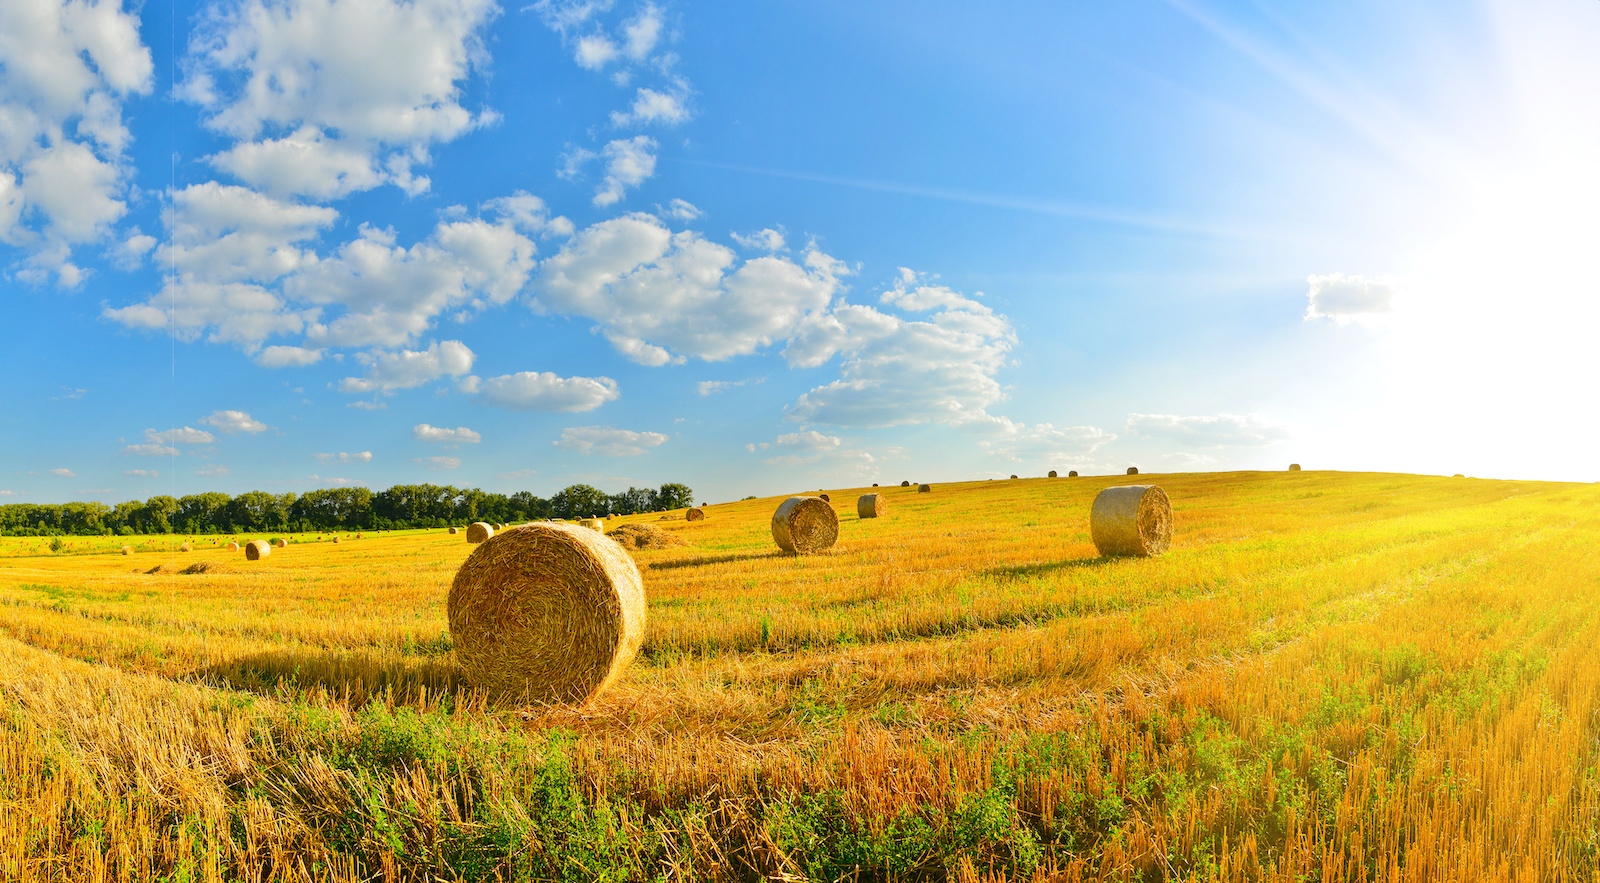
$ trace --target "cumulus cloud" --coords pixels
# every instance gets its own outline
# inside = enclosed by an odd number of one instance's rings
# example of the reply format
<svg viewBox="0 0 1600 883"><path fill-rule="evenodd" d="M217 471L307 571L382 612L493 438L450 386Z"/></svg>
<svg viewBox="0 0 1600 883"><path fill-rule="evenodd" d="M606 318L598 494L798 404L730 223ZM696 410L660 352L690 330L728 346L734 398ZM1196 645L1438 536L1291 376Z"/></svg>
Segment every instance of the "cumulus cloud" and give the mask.
<svg viewBox="0 0 1600 883"><path fill-rule="evenodd" d="M465 427L453 429L437 427L424 423L415 426L412 431L412 435L417 440L434 443L450 443L454 444L465 443L478 444L482 439L481 434Z"/></svg>
<svg viewBox="0 0 1600 883"><path fill-rule="evenodd" d="M370 451L352 453L348 452L326 453L313 453L313 458L322 463L333 463L346 464L371 462L373 455Z"/></svg>
<svg viewBox="0 0 1600 883"><path fill-rule="evenodd" d="M414 458L412 462L423 464L434 470L451 470L459 468L462 462L458 457L444 456L433 456L424 458Z"/></svg>
<svg viewBox="0 0 1600 883"><path fill-rule="evenodd" d="M367 365L365 377L345 377L337 386L341 392L361 394L377 391L385 392L416 387L435 379L447 376L460 376L469 372L475 357L471 350L460 341L432 342L427 349L418 351L403 350L375 354L361 354L357 357Z"/></svg>
<svg viewBox="0 0 1600 883"><path fill-rule="evenodd" d="M53 475L60 477L76 477L76 473L66 468L54 468L48 471Z"/></svg>
<svg viewBox="0 0 1600 883"><path fill-rule="evenodd" d="M620 396L617 383L609 377L594 378L577 376L564 378L550 372L521 372L484 379L468 376L459 387L463 392L473 396L481 403L518 411L582 412L592 410Z"/></svg>
<svg viewBox="0 0 1600 883"><path fill-rule="evenodd" d="M149 93L154 80L151 54L139 38L137 14L116 2L86 3L45 0L0 5L0 131L0 240L28 251L28 266L17 275L31 281L42 281L52 274L66 288L77 284L84 272L71 262L71 247L100 237L126 210L126 193L132 170L124 153L131 139L122 119L122 103L131 95Z"/></svg>
<svg viewBox="0 0 1600 883"><path fill-rule="evenodd" d="M747 235L743 235L736 232L730 234L737 243L747 249L774 252L782 250L785 246L785 237L780 230L767 228Z"/></svg>
<svg viewBox="0 0 1600 883"><path fill-rule="evenodd" d="M198 422L212 427L226 434L236 434L240 433L253 434L262 432L269 428L267 425L251 418L248 413L236 410L219 410L206 417L200 418Z"/></svg>
<svg viewBox="0 0 1600 883"><path fill-rule="evenodd" d="M1026 462L1043 464L1080 465L1086 464L1090 455L1106 444L1116 440L1116 435L1092 426L1073 426L1058 428L1049 423L1036 424L1032 428L1002 418L986 427L992 436L978 441L979 446L999 458L1016 463Z"/></svg>
<svg viewBox="0 0 1600 883"><path fill-rule="evenodd" d="M829 451L838 449L843 441L837 436L828 436L813 430L808 430L802 432L790 433L779 435L775 440L776 446L794 448L810 451Z"/></svg>
<svg viewBox="0 0 1600 883"><path fill-rule="evenodd" d="M655 151L658 145L654 139L642 135L627 139L617 139L609 142L598 155L605 160L605 174L593 200L593 204L603 208L620 201L628 188L636 187L654 175L656 163Z"/></svg>
<svg viewBox="0 0 1600 883"><path fill-rule="evenodd" d="M899 279L879 302L905 312L925 314L925 318L910 319L869 307L842 303L829 311L808 316L783 352L792 367L817 367L841 355L840 379L803 394L788 411L791 420L841 426L880 427L919 423L984 424L997 420L985 410L1004 397L995 376L1016 339L1009 320L976 300L927 281L903 268Z"/></svg>
<svg viewBox="0 0 1600 883"><path fill-rule="evenodd" d="M728 389L743 386L749 383L760 384L765 382L766 377L733 381L701 381L697 384L696 391L700 396L708 396L720 393Z"/></svg>
<svg viewBox="0 0 1600 883"><path fill-rule="evenodd" d="M703 217L703 212L696 206L680 198L674 198L664 209L660 209L661 215L664 217L682 221L690 221Z"/></svg>
<svg viewBox="0 0 1600 883"><path fill-rule="evenodd" d="M590 318L619 352L641 364L660 365L689 356L713 361L749 353L792 334L806 317L826 309L845 270L837 261L809 247L800 262L770 255L738 263L732 250L690 231L674 233L657 217L637 212L603 221L577 232L556 254L544 262L534 283L536 309Z"/></svg>
<svg viewBox="0 0 1600 883"><path fill-rule="evenodd" d="M633 102L628 111L614 111L610 118L612 125L619 128L631 126L653 124L676 125L688 120L691 116L686 104L687 85L680 80L671 91L660 91L647 87L640 87L637 91Z"/></svg>
<svg viewBox="0 0 1600 883"><path fill-rule="evenodd" d="M169 445L153 442L148 443L130 444L123 447L121 451L122 455L145 456L174 456L179 453L178 449Z"/></svg>
<svg viewBox="0 0 1600 883"><path fill-rule="evenodd" d="M1129 415L1127 427L1130 432L1145 437L1160 438L1200 447L1245 446L1263 446L1289 437L1287 427L1254 414L1241 415L1223 414L1212 416L1183 416L1134 413Z"/></svg>
<svg viewBox="0 0 1600 883"><path fill-rule="evenodd" d="M606 426L588 426L584 427L569 427L563 431L560 438L551 443L558 448L574 450L582 454L615 457L637 456L645 453L648 448L659 446L669 440L667 435L654 432L639 432L616 429Z"/></svg>
<svg viewBox="0 0 1600 883"><path fill-rule="evenodd" d="M148 441L169 444L183 444L188 445L209 444L214 441L214 437L211 433L191 427L183 427L159 431L152 429L145 430L145 436ZM244 418L248 420L248 414Z"/></svg>
<svg viewBox="0 0 1600 883"><path fill-rule="evenodd" d="M319 362L323 357L323 351L319 349L295 346L277 345L266 347L253 359L258 366L269 368L304 367Z"/></svg>
<svg viewBox="0 0 1600 883"><path fill-rule="evenodd" d="M1395 291L1394 282L1388 278L1368 279L1359 275L1349 276L1339 273L1308 276L1308 304L1304 319L1308 321L1324 318L1342 322L1361 317L1391 312Z"/></svg>
<svg viewBox="0 0 1600 883"><path fill-rule="evenodd" d="M160 472L156 470L139 469L123 470L124 475L132 477L159 477Z"/></svg>
<svg viewBox="0 0 1600 883"><path fill-rule="evenodd" d="M195 469L193 474L203 477L220 477L230 474L229 468L222 466L213 466L211 467L204 467Z"/></svg>
<svg viewBox="0 0 1600 883"><path fill-rule="evenodd" d="M362 401L347 403L346 407L362 410L371 411L387 410L387 404L382 402Z"/></svg>

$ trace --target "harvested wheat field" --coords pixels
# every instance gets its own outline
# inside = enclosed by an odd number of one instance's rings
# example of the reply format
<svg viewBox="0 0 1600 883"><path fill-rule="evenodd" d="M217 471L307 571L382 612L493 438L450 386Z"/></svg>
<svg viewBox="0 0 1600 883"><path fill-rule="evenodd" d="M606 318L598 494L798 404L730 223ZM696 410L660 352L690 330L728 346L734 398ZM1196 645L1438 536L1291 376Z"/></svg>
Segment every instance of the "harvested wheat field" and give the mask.
<svg viewBox="0 0 1600 883"><path fill-rule="evenodd" d="M631 550L649 603L638 656L590 704L504 707L472 689L453 658L446 604L457 569L476 547L440 530L393 531L344 545L305 543L250 563L209 537L147 538L123 556L118 538L72 538L61 553L24 538L0 540L0 878L8 880L656 880L1595 880L1600 865L1600 489L1593 485L1277 471L1142 476L1172 503L1171 547L1160 557L1099 557L1088 533L1091 501L1126 476L938 483L938 493L895 492L895 504L874 519L842 519L832 548L802 557L774 548L770 520L783 496L714 505L704 522L626 516L693 543Z"/></svg>

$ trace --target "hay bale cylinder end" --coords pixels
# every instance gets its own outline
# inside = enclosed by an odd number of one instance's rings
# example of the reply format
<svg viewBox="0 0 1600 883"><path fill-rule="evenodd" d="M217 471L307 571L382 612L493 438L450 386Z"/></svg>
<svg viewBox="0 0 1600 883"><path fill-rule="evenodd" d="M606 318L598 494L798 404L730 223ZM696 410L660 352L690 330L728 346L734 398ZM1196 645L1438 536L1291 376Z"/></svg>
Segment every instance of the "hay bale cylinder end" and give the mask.
<svg viewBox="0 0 1600 883"><path fill-rule="evenodd" d="M1050 470L1047 477L1054 478L1058 477L1056 470Z"/></svg>
<svg viewBox="0 0 1600 883"><path fill-rule="evenodd" d="M636 654L645 633L646 601L639 570L620 545L596 531L574 524L540 523L507 530L480 544L458 569L446 605L454 650L468 681L501 701L584 703L612 683Z"/></svg>
<svg viewBox="0 0 1600 883"><path fill-rule="evenodd" d="M240 550L240 544L236 542L230 542L226 547L228 551L232 552L236 552Z"/></svg>
<svg viewBox="0 0 1600 883"><path fill-rule="evenodd" d="M266 540L256 540L247 544L244 548L245 556L247 560L255 561L268 556L271 554L271 546Z"/></svg>
<svg viewBox="0 0 1600 883"><path fill-rule="evenodd" d="M687 510L685 514L685 521L697 521L704 520L705 516L703 509L696 507L692 507Z"/></svg>
<svg viewBox="0 0 1600 883"><path fill-rule="evenodd" d="M887 510L887 501L885 495L876 493L862 495L858 498L857 509L858 518L864 519L869 518L875 518L885 514Z"/></svg>
<svg viewBox="0 0 1600 883"><path fill-rule="evenodd" d="M275 541L273 545L279 548L285 548L288 546L288 542L285 538L280 538Z"/></svg>
<svg viewBox="0 0 1600 883"><path fill-rule="evenodd" d="M1104 488L1093 500L1090 517L1092 540L1101 556L1134 556L1145 557L1163 554L1170 546L1173 520L1170 502L1163 490L1156 486L1135 485Z"/></svg>
<svg viewBox="0 0 1600 883"><path fill-rule="evenodd" d="M901 484L902 487L908 487L912 484L908 481L902 481Z"/></svg>
<svg viewBox="0 0 1600 883"><path fill-rule="evenodd" d="M838 527L837 516L830 504L813 496L797 496L786 499L772 515L771 528L774 541L783 551L799 554L825 551L837 541Z"/></svg>
<svg viewBox="0 0 1600 883"><path fill-rule="evenodd" d="M1300 464L1296 463L1291 463L1288 468L1288 471L1295 472L1299 472L1302 468Z"/></svg>
<svg viewBox="0 0 1600 883"><path fill-rule="evenodd" d="M466 529L466 542L474 544L482 543L494 536L496 532L493 526L485 522L474 522Z"/></svg>
<svg viewBox="0 0 1600 883"><path fill-rule="evenodd" d="M1127 470L1126 474L1131 475L1135 475L1139 474L1139 468L1136 466L1130 466Z"/></svg>
<svg viewBox="0 0 1600 883"><path fill-rule="evenodd" d="M927 484L920 484L917 489L919 493L927 493L931 492L931 486Z"/></svg>
<svg viewBox="0 0 1600 883"><path fill-rule="evenodd" d="M1079 473L1075 470L1070 470L1067 477L1078 477Z"/></svg>

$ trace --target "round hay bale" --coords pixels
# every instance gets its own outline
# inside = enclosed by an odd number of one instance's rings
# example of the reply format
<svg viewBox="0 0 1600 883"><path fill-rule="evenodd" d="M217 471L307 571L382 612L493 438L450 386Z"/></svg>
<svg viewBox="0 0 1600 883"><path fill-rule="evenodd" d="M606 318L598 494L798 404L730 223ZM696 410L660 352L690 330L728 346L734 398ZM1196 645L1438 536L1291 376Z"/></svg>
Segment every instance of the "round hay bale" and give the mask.
<svg viewBox="0 0 1600 883"><path fill-rule="evenodd" d="M245 545L244 550L246 559L253 561L266 557L271 554L271 546L266 540L255 540Z"/></svg>
<svg viewBox="0 0 1600 883"><path fill-rule="evenodd" d="M459 528L453 526L448 529L448 533L451 535L455 535L459 533Z"/></svg>
<svg viewBox="0 0 1600 883"><path fill-rule="evenodd" d="M1017 474L1011 474L1010 477L1011 480L1015 480L1019 478Z"/></svg>
<svg viewBox="0 0 1600 883"><path fill-rule="evenodd" d="M341 543L343 539L341 536L337 536L332 537L332 542L336 544Z"/></svg>
<svg viewBox="0 0 1600 883"><path fill-rule="evenodd" d="M231 552L236 552L240 550L240 544L237 542L230 542L226 548Z"/></svg>
<svg viewBox="0 0 1600 883"><path fill-rule="evenodd" d="M1054 478L1058 477L1056 470L1051 470L1047 473L1049 478Z"/></svg>
<svg viewBox="0 0 1600 883"><path fill-rule="evenodd" d="M705 519L705 514L701 508L697 507L692 507L685 512L685 521L699 521Z"/></svg>
<svg viewBox="0 0 1600 883"><path fill-rule="evenodd" d="M887 510L887 498L882 494L875 493L862 495L858 498L857 509L858 518L864 519L878 517L885 514Z"/></svg>
<svg viewBox="0 0 1600 883"><path fill-rule="evenodd" d="M1139 470L1137 466L1130 466L1127 470L1126 474L1131 475L1135 475L1139 474Z"/></svg>
<svg viewBox="0 0 1600 883"><path fill-rule="evenodd" d="M1301 465L1297 463L1293 463L1288 466L1288 471L1295 472L1301 471Z"/></svg>
<svg viewBox="0 0 1600 883"><path fill-rule="evenodd" d="M922 484L918 486L918 493L927 493L931 492L931 486L927 484Z"/></svg>
<svg viewBox="0 0 1600 883"><path fill-rule="evenodd" d="M902 481L901 486L904 487L909 487L911 483L908 481Z"/></svg>
<svg viewBox="0 0 1600 883"><path fill-rule="evenodd" d="M134 551L132 545L123 545L120 550L121 554L125 556L131 556Z"/></svg>
<svg viewBox="0 0 1600 883"><path fill-rule="evenodd" d="M492 525L485 522L474 522L466 529L466 542L474 544L481 543L486 541L493 536L496 532Z"/></svg>
<svg viewBox="0 0 1600 883"><path fill-rule="evenodd" d="M1091 509L1091 537L1101 556L1149 556L1163 554L1170 546L1172 527L1172 511L1169 499L1159 486L1134 485L1105 488L1096 496Z"/></svg>
<svg viewBox="0 0 1600 883"><path fill-rule="evenodd" d="M597 518L590 518L588 519L580 519L577 523L581 526L595 531L604 532L604 524L602 520Z"/></svg>
<svg viewBox="0 0 1600 883"><path fill-rule="evenodd" d="M288 540L283 538L279 538L272 544L279 548L286 548L288 545Z"/></svg>
<svg viewBox="0 0 1600 883"><path fill-rule="evenodd" d="M450 634L457 659L470 682L502 700L517 702L586 702L612 683L638 650L645 632L646 602L641 577L631 558L615 541L577 525L540 523L508 530L477 546L458 570L447 601Z"/></svg>
<svg viewBox="0 0 1600 883"><path fill-rule="evenodd" d="M829 504L816 497L797 496L786 499L772 515L771 527L774 540L783 551L794 553L810 553L826 550L836 542L838 530L837 515Z"/></svg>
<svg viewBox="0 0 1600 883"><path fill-rule="evenodd" d="M1075 470L1070 470L1067 477L1078 477L1079 473Z"/></svg>
<svg viewBox="0 0 1600 883"><path fill-rule="evenodd" d="M180 545L179 550L183 552L188 552L192 551L192 543L186 542Z"/></svg>
<svg viewBox="0 0 1600 883"><path fill-rule="evenodd" d="M880 485L877 483L873 483L872 485L873 487L877 487Z"/></svg>
<svg viewBox="0 0 1600 883"><path fill-rule="evenodd" d="M831 497L826 493L819 492L817 495L819 499L823 500L825 502L831 502Z"/></svg>
<svg viewBox="0 0 1600 883"><path fill-rule="evenodd" d="M1452 476L1454 478L1462 478L1466 477L1461 473L1457 473Z"/></svg>

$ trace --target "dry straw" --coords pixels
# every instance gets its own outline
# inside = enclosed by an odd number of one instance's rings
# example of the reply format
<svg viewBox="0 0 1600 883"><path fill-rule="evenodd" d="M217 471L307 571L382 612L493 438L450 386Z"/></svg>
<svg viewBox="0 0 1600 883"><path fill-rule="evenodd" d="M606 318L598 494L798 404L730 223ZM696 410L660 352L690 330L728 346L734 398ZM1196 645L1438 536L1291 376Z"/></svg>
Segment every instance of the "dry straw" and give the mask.
<svg viewBox="0 0 1600 883"><path fill-rule="evenodd" d="M332 537L332 542L336 544L341 543L343 539L340 535Z"/></svg>
<svg viewBox="0 0 1600 883"><path fill-rule="evenodd" d="M1139 470L1137 466L1130 466L1127 470L1126 474L1131 475L1135 475L1139 474Z"/></svg>
<svg viewBox="0 0 1600 883"><path fill-rule="evenodd" d="M864 519L878 517L887 513L887 500L883 494L874 493L862 495L858 498L857 509L858 518Z"/></svg>
<svg viewBox="0 0 1600 883"><path fill-rule="evenodd" d="M448 533L451 535L455 535L459 533L459 528L454 526L453 526L448 529Z"/></svg>
<svg viewBox="0 0 1600 883"><path fill-rule="evenodd" d="M783 551L794 553L809 553L822 551L831 547L837 539L838 529L837 516L830 504L816 497L797 496L786 499L772 515L771 527L774 540Z"/></svg>
<svg viewBox="0 0 1600 883"><path fill-rule="evenodd" d="M817 495L819 499L823 500L825 502L831 502L831 498L828 493L819 492Z"/></svg>
<svg viewBox="0 0 1600 883"><path fill-rule="evenodd" d="M595 518L581 519L576 523L581 526L599 532L604 532L604 523L601 519Z"/></svg>
<svg viewBox="0 0 1600 883"><path fill-rule="evenodd" d="M1067 477L1078 477L1079 473L1075 470L1070 470Z"/></svg>
<svg viewBox="0 0 1600 883"><path fill-rule="evenodd" d="M1052 470L1048 472L1048 478L1054 478L1058 477L1056 470Z"/></svg>
<svg viewBox="0 0 1600 883"><path fill-rule="evenodd" d="M475 548L457 572L447 601L449 627L456 655L469 681L504 702L586 702L612 683L638 650L645 632L646 604L641 577L631 558L617 543L592 530L569 524L541 523L509 529Z"/></svg>
<svg viewBox="0 0 1600 883"><path fill-rule="evenodd" d="M492 525L485 522L474 522L466 529L466 541L473 544L485 542L495 534L495 530Z"/></svg>
<svg viewBox="0 0 1600 883"><path fill-rule="evenodd" d="M227 550L231 552L236 552L240 550L240 544L237 542L230 542L227 547Z"/></svg>
<svg viewBox="0 0 1600 883"><path fill-rule="evenodd" d="M623 524L607 535L626 549L656 549L687 545L686 541L673 533L647 524Z"/></svg>
<svg viewBox="0 0 1600 883"><path fill-rule="evenodd" d="M922 484L918 486L918 493L927 493L931 492L931 486L927 484Z"/></svg>
<svg viewBox="0 0 1600 883"><path fill-rule="evenodd" d="M909 487L911 483L908 481L902 481L901 484L902 487Z"/></svg>
<svg viewBox="0 0 1600 883"><path fill-rule="evenodd" d="M131 545L123 545L120 550L122 555L127 556L132 555L134 550Z"/></svg>
<svg viewBox="0 0 1600 883"><path fill-rule="evenodd" d="M256 540L247 544L244 548L245 556L247 560L255 561L266 557L271 554L271 546L266 540Z"/></svg>
<svg viewBox="0 0 1600 883"><path fill-rule="evenodd" d="M1295 472L1301 471L1301 465L1297 463L1293 463L1289 465L1288 471Z"/></svg>
<svg viewBox="0 0 1600 883"><path fill-rule="evenodd" d="M706 517L704 511L698 507L692 507L685 512L685 521L697 521L702 520Z"/></svg>
<svg viewBox="0 0 1600 883"><path fill-rule="evenodd" d="M287 540L283 538L278 538L273 545L279 548L286 548L288 544Z"/></svg>
<svg viewBox="0 0 1600 883"><path fill-rule="evenodd" d="M1105 488L1096 496L1091 509L1091 537L1101 556L1149 556L1162 554L1170 547L1172 528L1172 511L1169 499L1160 487L1136 485Z"/></svg>
<svg viewBox="0 0 1600 883"><path fill-rule="evenodd" d="M192 546L190 542L186 542L181 544L179 548L181 552L188 552L192 551Z"/></svg>
<svg viewBox="0 0 1600 883"><path fill-rule="evenodd" d="M1019 478L1017 474L1011 474L1010 477L1011 480L1015 480Z"/></svg>

